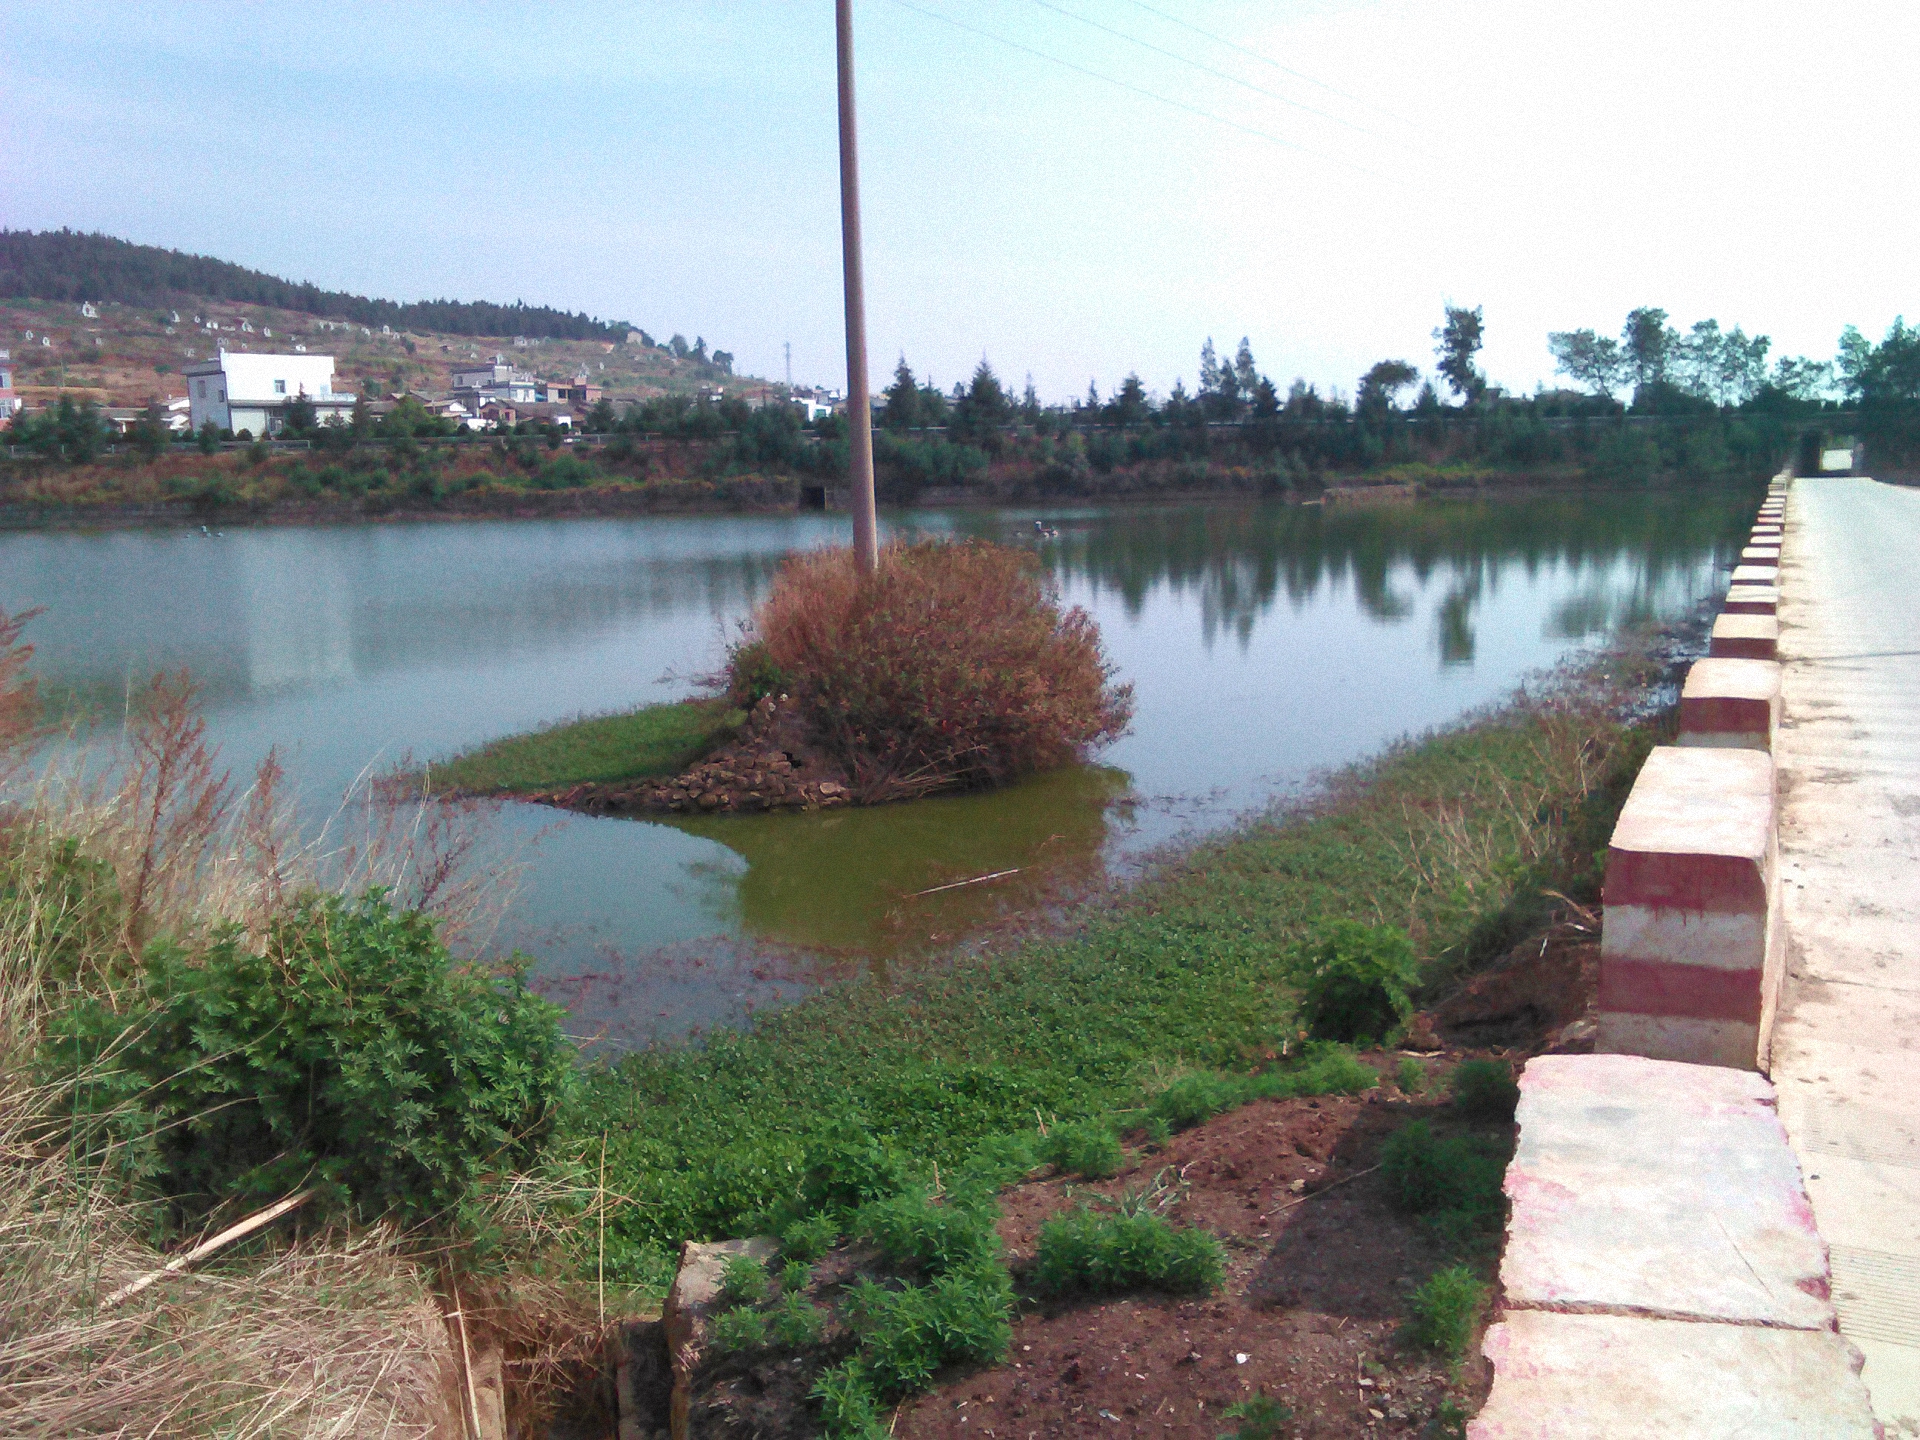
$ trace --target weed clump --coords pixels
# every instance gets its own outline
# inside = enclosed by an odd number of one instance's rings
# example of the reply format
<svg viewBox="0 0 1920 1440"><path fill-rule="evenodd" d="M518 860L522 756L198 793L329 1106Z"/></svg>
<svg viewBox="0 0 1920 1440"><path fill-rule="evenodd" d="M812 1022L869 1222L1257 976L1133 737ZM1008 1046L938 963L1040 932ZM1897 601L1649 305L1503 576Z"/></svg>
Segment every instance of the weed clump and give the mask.
<svg viewBox="0 0 1920 1440"><path fill-rule="evenodd" d="M1512 1121L1519 1099L1519 1089L1508 1064L1491 1060L1467 1060L1455 1067L1449 1078L1453 1106L1463 1115L1473 1119L1491 1121Z"/></svg>
<svg viewBox="0 0 1920 1440"><path fill-rule="evenodd" d="M787 1350L800 1350L819 1343L825 1328L825 1318L821 1311L797 1293L788 1293L768 1316L768 1333L774 1345Z"/></svg>
<svg viewBox="0 0 1920 1440"><path fill-rule="evenodd" d="M709 1324L709 1338L712 1345L719 1352L728 1354L750 1352L764 1347L767 1339L767 1318L759 1311L744 1306L723 1311L713 1316Z"/></svg>
<svg viewBox="0 0 1920 1440"><path fill-rule="evenodd" d="M770 1291L770 1279L763 1263L752 1255L738 1254L728 1257L723 1266L721 1290L727 1300L737 1305L754 1305L766 1299Z"/></svg>
<svg viewBox="0 0 1920 1440"><path fill-rule="evenodd" d="M1381 1149L1381 1166L1391 1202L1404 1213L1430 1217L1448 1240L1459 1241L1472 1232L1497 1222L1501 1213L1501 1186L1505 1160L1498 1147L1486 1141L1467 1137L1440 1138L1425 1121L1412 1121L1394 1133Z"/></svg>
<svg viewBox="0 0 1920 1440"><path fill-rule="evenodd" d="M822 1373L808 1394L819 1404L823 1438L827 1440L884 1440L890 1432L880 1419L880 1405L858 1359L847 1361Z"/></svg>
<svg viewBox="0 0 1920 1440"><path fill-rule="evenodd" d="M1137 1289L1155 1289L1172 1293L1205 1294L1217 1287L1224 1273L1225 1251L1217 1239L1201 1229L1175 1227L1156 1214L1105 1214L1085 1207L1042 1225L1031 1280L1034 1290L1047 1295L1101 1295Z"/></svg>
<svg viewBox="0 0 1920 1440"><path fill-rule="evenodd" d="M1006 1271L998 1265L976 1264L933 1279L928 1285L891 1290L862 1281L851 1294L847 1309L858 1337L860 1367L877 1394L895 1400L928 1387L939 1368L955 1364L991 1364L1003 1359L1011 1338L1012 1287Z"/></svg>
<svg viewBox="0 0 1920 1440"><path fill-rule="evenodd" d="M1436 1273L1409 1296L1405 1336L1412 1345L1441 1354L1456 1368L1465 1359L1475 1323L1486 1301L1486 1288L1466 1266L1455 1266Z"/></svg>
<svg viewBox="0 0 1920 1440"><path fill-rule="evenodd" d="M1114 685L1094 621L1079 607L1064 609L1033 556L1020 550L971 541L889 545L876 575L860 577L847 550L816 551L792 557L753 618L751 636L731 653L727 686L734 694L752 694L778 675L793 696L815 743L845 770L862 800L899 799L944 789L990 786L1067 763L1122 734L1133 712L1131 686Z"/></svg>
<svg viewBox="0 0 1920 1440"><path fill-rule="evenodd" d="M816 1261L828 1251L839 1237L840 1227L832 1216L825 1214L817 1214L793 1220L779 1233L783 1250L790 1264L797 1262L805 1264Z"/></svg>
<svg viewBox="0 0 1920 1440"><path fill-rule="evenodd" d="M1348 919L1318 928L1294 953L1301 984L1301 1015L1314 1037L1348 1044L1380 1040L1408 1021L1413 1011L1411 992L1420 978L1412 945L1404 931L1392 926L1369 927Z"/></svg>
<svg viewBox="0 0 1920 1440"><path fill-rule="evenodd" d="M1359 1093L1378 1084L1378 1074L1342 1045L1312 1045L1299 1066L1247 1076L1202 1071L1182 1077L1153 1096L1148 1103L1149 1120L1159 1120L1172 1130L1182 1130L1254 1100Z"/></svg>
<svg viewBox="0 0 1920 1440"><path fill-rule="evenodd" d="M1283 1432L1282 1427L1291 1423L1293 1415L1292 1409L1274 1397L1258 1392L1253 1396L1228 1407L1222 1413L1224 1419L1239 1422L1235 1430L1223 1433L1219 1440L1278 1440Z"/></svg>
<svg viewBox="0 0 1920 1440"><path fill-rule="evenodd" d="M1107 1178L1118 1172L1124 1160L1122 1147L1110 1127L1096 1121L1084 1121L1055 1127L1044 1139L1039 1149L1040 1157L1063 1172L1089 1179Z"/></svg>
<svg viewBox="0 0 1920 1440"><path fill-rule="evenodd" d="M999 1249L992 1208L937 1202L923 1193L911 1192L868 1204L855 1217L855 1233L874 1242L890 1265L943 1274L975 1262L993 1260Z"/></svg>
<svg viewBox="0 0 1920 1440"><path fill-rule="evenodd" d="M1403 1092L1412 1095L1420 1094L1425 1090L1427 1082L1427 1073L1425 1065L1419 1060L1409 1055L1399 1060L1395 1073L1396 1083Z"/></svg>

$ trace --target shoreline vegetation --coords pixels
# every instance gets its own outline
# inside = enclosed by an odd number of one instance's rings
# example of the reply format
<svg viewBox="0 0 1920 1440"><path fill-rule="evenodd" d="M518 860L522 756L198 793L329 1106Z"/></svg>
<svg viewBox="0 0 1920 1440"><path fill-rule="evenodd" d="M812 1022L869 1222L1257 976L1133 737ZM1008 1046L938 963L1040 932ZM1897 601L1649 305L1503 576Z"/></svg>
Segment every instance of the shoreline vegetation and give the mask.
<svg viewBox="0 0 1920 1440"><path fill-rule="evenodd" d="M583 785L617 786L674 776L701 761L739 732L747 714L723 696L654 703L619 712L580 717L490 741L408 774L404 788L427 795L484 797L507 796L535 797Z"/></svg>
<svg viewBox="0 0 1920 1440"><path fill-rule="evenodd" d="M1432 998L1572 905L1596 900L1610 827L1645 753L1671 725L1671 714L1621 720L1662 668L1648 650L1618 652L1495 711L1391 749L1336 776L1307 810L1260 817L1205 840L1117 898L1099 902L1060 930L1011 941L903 976L858 979L761 1018L750 1031L713 1031L700 1046L641 1050L592 1073L582 1133L609 1134L608 1166L631 1202L608 1224L608 1261L635 1283L663 1285L681 1240L751 1233L787 1202L824 1147L876 1147L910 1170L964 1165L978 1147L1031 1133L1037 1113L1060 1122L1137 1113L1155 1091L1189 1073L1258 1071L1299 1050L1298 945L1324 925L1345 919L1405 931L1418 962L1418 994Z"/></svg>
<svg viewBox="0 0 1920 1440"><path fill-rule="evenodd" d="M990 1236L1002 1189L1038 1173L1108 1175L1124 1148L1150 1157L1168 1134L1251 1102L1368 1090L1383 1076L1327 1032L1311 997L1325 957L1388 965L1388 1016L1425 1002L1597 896L1607 836L1639 762L1669 719L1643 715L1662 666L1650 647L1627 645L1488 711L1340 772L1306 808L1255 818L1198 844L1129 889L975 952L851 981L738 1029L547 1077L513 1057L545 1054L548 1022L510 974L486 979L451 951L442 886L472 851L446 832L400 824L431 851L394 856L399 886L370 896L373 869L332 883L288 831L269 768L245 797L217 782L184 681L158 687L138 728L147 780L82 806L43 782L34 805L0 823L0 1191L20 1223L0 1250L0 1294L24 1336L0 1366L37 1379L35 1423L71 1434L176 1405L175 1433L258 1433L352 1411L417 1419L432 1374L464 1374L445 1319L458 1312L488 1353L503 1353L509 1413L531 1420L595 1374L610 1327L658 1299L685 1240L778 1233L791 1260L829 1253L858 1271L831 1311L789 1317L815 1399L796 1402L832 1436L884 1433L884 1408L960 1367L997 1365L1044 1271L1010 1273ZM193 1272L163 1278L111 1323L132 1342L113 1366L83 1365L75 1338L106 1288L159 1269L169 1242L298 1184L311 1162L327 1194ZM287 1076L328 1075L330 1105L400 1056L411 1070L465 1075L412 1091L407 1128L340 1110L332 1130L294 1121ZM151 1013L179 1017L182 1051L150 1049L151 1082L111 1064L132 995ZM231 1032L217 1082L233 1093L198 1119L191 1036L197 1007ZM215 1189L165 1139L211 1124L227 1139ZM13 646L0 711L19 741L32 713L21 648ZM355 964L303 973L259 956L320 956L350 946ZM396 1004L370 978L402 963L418 993ZM474 1154L469 1115L481 1115L513 1144ZM664 756L714 714L652 731ZM554 747L583 771L605 765L606 750ZM507 750L491 757L496 780L539 760ZM1184 1223L1155 1244L1217 1246ZM338 1006L357 1016L350 1032L317 1022ZM474 1043L492 1058L476 1072L460 1056ZM168 792L150 788L165 756Z"/></svg>

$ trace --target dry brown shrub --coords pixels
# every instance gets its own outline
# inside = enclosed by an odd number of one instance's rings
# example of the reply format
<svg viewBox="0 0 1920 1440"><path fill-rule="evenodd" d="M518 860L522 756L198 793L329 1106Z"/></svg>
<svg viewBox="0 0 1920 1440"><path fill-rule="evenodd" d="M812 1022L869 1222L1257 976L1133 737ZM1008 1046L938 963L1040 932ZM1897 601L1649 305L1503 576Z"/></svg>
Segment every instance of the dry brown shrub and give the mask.
<svg viewBox="0 0 1920 1440"><path fill-rule="evenodd" d="M777 676L797 698L813 739L848 775L865 801L897 799L944 789L993 785L1067 763L1122 734L1133 712L1131 685L1114 685L1094 620L1080 607L1063 609L1049 577L1029 552L978 542L935 542L886 546L877 575L859 577L848 550L811 551L785 561L775 587L753 616L750 637L731 657L735 682L746 682L748 669Z"/></svg>

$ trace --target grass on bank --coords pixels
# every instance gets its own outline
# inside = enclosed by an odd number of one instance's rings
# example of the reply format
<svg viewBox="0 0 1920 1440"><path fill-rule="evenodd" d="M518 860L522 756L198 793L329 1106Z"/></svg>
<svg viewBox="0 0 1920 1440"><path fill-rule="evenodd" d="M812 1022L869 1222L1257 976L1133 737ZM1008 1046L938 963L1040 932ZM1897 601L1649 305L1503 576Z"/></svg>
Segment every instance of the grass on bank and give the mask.
<svg viewBox="0 0 1920 1440"><path fill-rule="evenodd" d="M1194 1069L1243 1074L1299 1047L1299 943L1330 921L1349 919L1406 929L1427 984L1501 951L1548 910L1547 889L1582 899L1596 894L1607 833L1653 736L1617 724L1604 697L1588 693L1529 703L1391 752L1342 776L1316 816L1259 820L1206 843L1112 907L1091 910L1076 929L904 977L852 983L762 1020L752 1032L717 1031L704 1046L642 1051L594 1075L579 1123L610 1138L607 1181L630 1201L609 1224L607 1265L631 1283L660 1283L682 1238L746 1233L794 1205L820 1155L867 1147L881 1168L948 1168L1034 1127L1133 1110L1139 1125L1182 1111L1189 1096L1166 1092Z"/></svg>
<svg viewBox="0 0 1920 1440"><path fill-rule="evenodd" d="M657 704L618 714L584 718L496 740L424 769L422 786L433 793L480 795L520 794L555 790L586 782L613 783L678 775L732 737L745 716L722 697Z"/></svg>

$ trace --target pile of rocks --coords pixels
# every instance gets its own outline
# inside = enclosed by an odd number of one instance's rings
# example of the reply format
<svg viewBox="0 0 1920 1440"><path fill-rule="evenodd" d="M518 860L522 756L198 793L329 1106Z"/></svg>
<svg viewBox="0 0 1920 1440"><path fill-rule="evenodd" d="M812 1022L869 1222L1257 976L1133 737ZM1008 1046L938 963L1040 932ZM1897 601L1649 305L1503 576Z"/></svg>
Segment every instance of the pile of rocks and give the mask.
<svg viewBox="0 0 1920 1440"><path fill-rule="evenodd" d="M745 813L785 809L810 811L849 805L854 797L844 776L808 752L796 708L788 697L768 697L757 703L736 738L712 756L672 780L615 785L588 783L538 797L547 803L584 812L604 814L659 812L694 814Z"/></svg>

